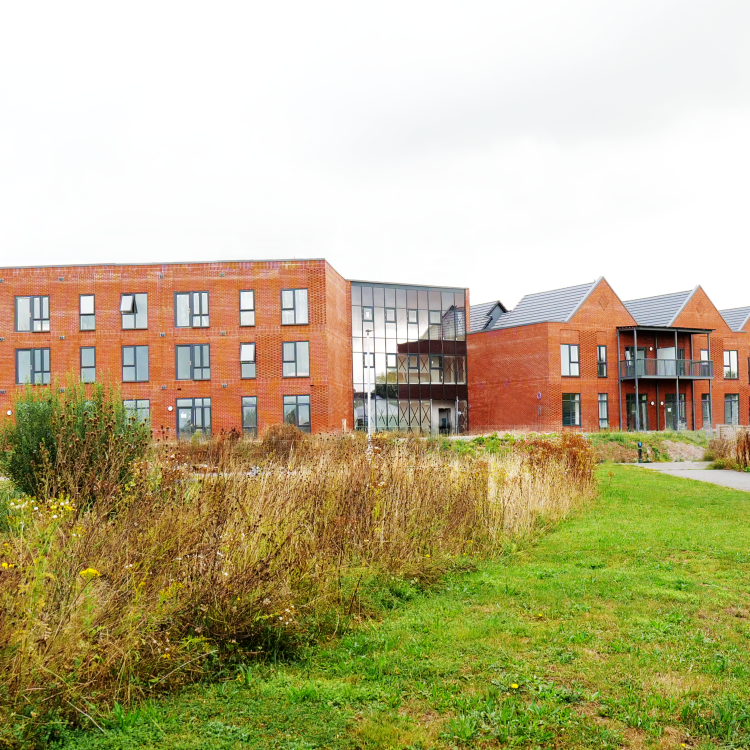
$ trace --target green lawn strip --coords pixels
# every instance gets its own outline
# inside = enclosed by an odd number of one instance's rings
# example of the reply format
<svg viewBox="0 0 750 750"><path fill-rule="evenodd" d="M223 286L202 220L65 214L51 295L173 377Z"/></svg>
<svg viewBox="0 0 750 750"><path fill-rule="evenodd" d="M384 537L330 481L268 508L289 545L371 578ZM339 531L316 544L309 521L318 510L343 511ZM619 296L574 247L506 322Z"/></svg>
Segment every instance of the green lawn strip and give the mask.
<svg viewBox="0 0 750 750"><path fill-rule="evenodd" d="M63 745L68 748L381 748L478 747L566 748L675 747L747 747L750 743L750 547L749 500L746 493L633 468L605 466L600 470L602 494L594 505L522 551L470 574L452 577L439 589L416 597L382 621L367 625L324 648L312 648L297 662L274 668L263 664L239 681L196 686L122 721L119 729L73 733Z"/></svg>

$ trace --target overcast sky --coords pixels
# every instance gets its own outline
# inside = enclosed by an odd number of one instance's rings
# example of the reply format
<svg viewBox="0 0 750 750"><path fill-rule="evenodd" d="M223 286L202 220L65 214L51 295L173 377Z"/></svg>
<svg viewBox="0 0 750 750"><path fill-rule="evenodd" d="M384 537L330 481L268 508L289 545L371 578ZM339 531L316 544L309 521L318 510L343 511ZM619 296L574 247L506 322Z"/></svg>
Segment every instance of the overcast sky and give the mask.
<svg viewBox="0 0 750 750"><path fill-rule="evenodd" d="M606 277L624 300L702 286L720 308L750 304L750 3L745 1L511 2L248 2L7 2L0 3L0 265L326 257L345 278L468 286L475 302L498 298L511 307L523 294Z"/></svg>

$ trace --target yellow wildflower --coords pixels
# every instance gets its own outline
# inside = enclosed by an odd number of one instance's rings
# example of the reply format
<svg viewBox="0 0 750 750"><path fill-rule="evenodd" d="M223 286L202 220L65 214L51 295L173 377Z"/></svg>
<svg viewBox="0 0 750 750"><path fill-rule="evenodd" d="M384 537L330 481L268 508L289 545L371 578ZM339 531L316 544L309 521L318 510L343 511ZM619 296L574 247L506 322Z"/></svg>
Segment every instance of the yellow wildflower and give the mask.
<svg viewBox="0 0 750 750"><path fill-rule="evenodd" d="M513 683L512 685L511 683L511 688L514 689L518 689L519 685L515 683Z"/></svg>
<svg viewBox="0 0 750 750"><path fill-rule="evenodd" d="M90 579L101 576L100 572L93 568L88 568L80 572L80 575L85 579Z"/></svg>

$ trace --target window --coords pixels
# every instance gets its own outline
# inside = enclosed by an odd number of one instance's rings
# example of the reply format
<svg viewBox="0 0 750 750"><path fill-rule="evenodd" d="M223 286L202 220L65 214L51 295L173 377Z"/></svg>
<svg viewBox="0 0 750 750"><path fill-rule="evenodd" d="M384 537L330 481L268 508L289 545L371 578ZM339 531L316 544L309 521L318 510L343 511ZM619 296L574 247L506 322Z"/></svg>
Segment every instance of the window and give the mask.
<svg viewBox="0 0 750 750"><path fill-rule="evenodd" d="M410 324L418 324L418 310L414 309L408 309L407 312L407 322Z"/></svg>
<svg viewBox="0 0 750 750"><path fill-rule="evenodd" d="M311 433L310 408L310 396L283 396L283 408L284 422L288 424L293 424L298 427L301 431Z"/></svg>
<svg viewBox="0 0 750 750"><path fill-rule="evenodd" d="M132 421L147 423L150 419L150 401L146 399L135 399L133 400L124 400L123 405L127 419Z"/></svg>
<svg viewBox="0 0 750 750"><path fill-rule="evenodd" d="M730 425L739 425L739 394L725 394L725 410L724 423Z"/></svg>
<svg viewBox="0 0 750 750"><path fill-rule="evenodd" d="M608 429L609 425L608 412L608 394L604 393L600 393L598 396L598 403L599 425L599 429Z"/></svg>
<svg viewBox="0 0 750 750"><path fill-rule="evenodd" d="M712 425L711 411L710 394L702 394L701 400L702 406L703 429L711 429Z"/></svg>
<svg viewBox="0 0 750 750"><path fill-rule="evenodd" d="M580 426L580 393L562 394L562 420L563 426Z"/></svg>
<svg viewBox="0 0 750 750"><path fill-rule="evenodd" d="M309 377L310 373L309 356L309 342L285 342L282 344L283 350L283 377Z"/></svg>
<svg viewBox="0 0 750 750"><path fill-rule="evenodd" d="M429 310L429 323L432 327L432 325L441 325L442 321L442 312L435 310Z"/></svg>
<svg viewBox="0 0 750 750"><path fill-rule="evenodd" d="M246 379L256 378L256 347L255 343L245 343L240 345L241 378Z"/></svg>
<svg viewBox="0 0 750 750"><path fill-rule="evenodd" d="M79 295L79 331L95 330L95 295Z"/></svg>
<svg viewBox="0 0 750 750"><path fill-rule="evenodd" d="M90 383L95 382L96 374L95 347L81 347L80 352L80 372L81 382L86 383Z"/></svg>
<svg viewBox="0 0 750 750"><path fill-rule="evenodd" d="M242 422L243 430L245 433L254 437L257 436L257 397L242 397Z"/></svg>
<svg viewBox="0 0 750 750"><path fill-rule="evenodd" d="M175 327L209 327L209 297L208 292L187 292L185 293L175 293Z"/></svg>
<svg viewBox="0 0 750 750"><path fill-rule="evenodd" d="M729 350L723 352L724 360L724 379L736 379L739 377L738 368L738 354L737 350Z"/></svg>
<svg viewBox="0 0 750 750"><path fill-rule="evenodd" d="M430 355L430 382L434 384L438 384L443 382L443 360L442 356Z"/></svg>
<svg viewBox="0 0 750 750"><path fill-rule="evenodd" d="M240 291L240 326L255 326L255 305L254 290L246 290L244 291Z"/></svg>
<svg viewBox="0 0 750 750"><path fill-rule="evenodd" d="M388 323L396 323L396 308L385 308L385 321Z"/></svg>
<svg viewBox="0 0 750 750"><path fill-rule="evenodd" d="M372 307L362 307L362 317L363 321L370 322L374 320L374 312Z"/></svg>
<svg viewBox="0 0 750 750"><path fill-rule="evenodd" d="M206 436L211 436L211 398L196 398L194 399L177 399L176 403L177 409L177 434L178 438L190 437L195 434Z"/></svg>
<svg viewBox="0 0 750 750"><path fill-rule="evenodd" d="M122 378L123 382L147 382L149 379L149 357L148 346L126 346L122 348Z"/></svg>
<svg viewBox="0 0 750 750"><path fill-rule="evenodd" d="M196 345L179 345L175 347L176 357L176 380L210 380L211 376L210 369L210 344L198 344Z"/></svg>
<svg viewBox="0 0 750 750"><path fill-rule="evenodd" d="M282 325L303 324L308 324L308 289L291 289L289 290L282 290L281 295L282 319Z"/></svg>
<svg viewBox="0 0 750 750"><path fill-rule="evenodd" d="M38 349L26 349L16 350L16 383L37 385L50 383L50 348L40 348Z"/></svg>
<svg viewBox="0 0 750 750"><path fill-rule="evenodd" d="M147 293L129 293L121 295L120 309L122 321L122 330L141 329L148 329L148 312Z"/></svg>
<svg viewBox="0 0 750 750"><path fill-rule="evenodd" d="M579 357L579 345L561 344L561 376L580 376Z"/></svg>
<svg viewBox="0 0 750 750"><path fill-rule="evenodd" d="M607 349L606 345L597 345L597 359L598 377L607 378ZM606 395L605 393L600 395Z"/></svg>
<svg viewBox="0 0 750 750"><path fill-rule="evenodd" d="M16 323L15 330L21 332L48 332L50 328L49 296L24 296L26 297L15 297L15 303Z"/></svg>

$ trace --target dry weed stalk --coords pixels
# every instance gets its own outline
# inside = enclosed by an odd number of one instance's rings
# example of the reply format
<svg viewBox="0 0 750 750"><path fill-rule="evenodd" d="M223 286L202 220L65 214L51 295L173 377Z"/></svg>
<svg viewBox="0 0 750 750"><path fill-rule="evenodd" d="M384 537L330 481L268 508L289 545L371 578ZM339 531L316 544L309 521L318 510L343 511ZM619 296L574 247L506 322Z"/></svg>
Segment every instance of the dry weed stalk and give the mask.
<svg viewBox="0 0 750 750"><path fill-rule="evenodd" d="M0 722L36 721L56 711L74 721L77 707L121 705L196 677L205 655L240 648L256 653L305 630L321 611L351 608L351 600L341 601L341 579L366 572L432 576L446 569L454 555L499 553L509 541L562 518L593 491L593 453L583 439L539 440L517 445L504 456L471 456L440 449L421 440L376 440L375 456L368 456L363 439L345 437L296 440L293 450L268 453L261 443L234 442L211 448L200 459L200 474L190 447L162 446L155 463L136 464L132 480L119 493L85 511L60 498L20 500L12 510L10 532L3 537L2 558L7 564L0 575L0 668L6 689L0 698Z"/></svg>

